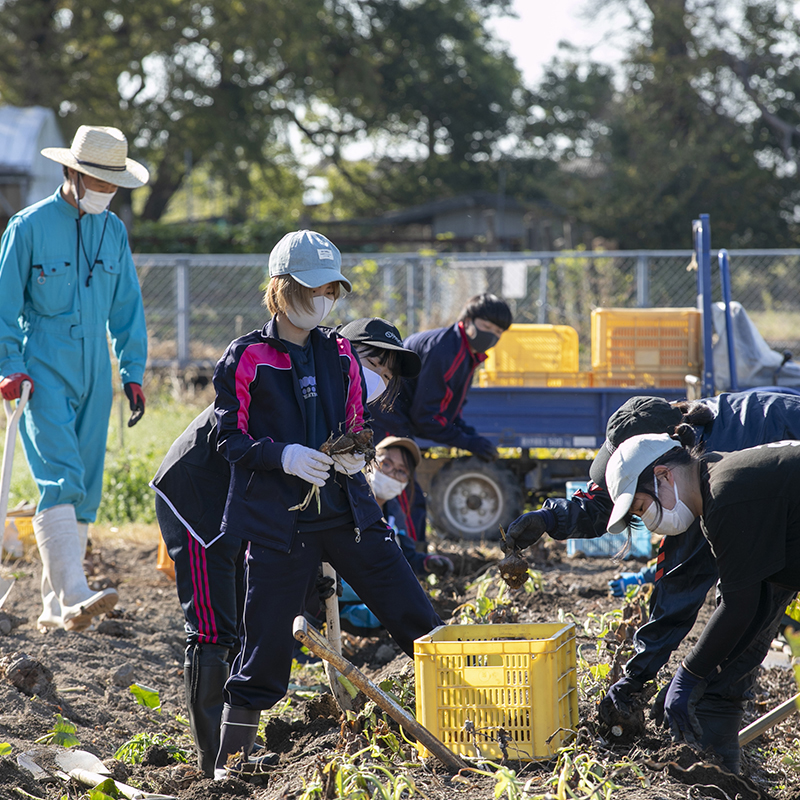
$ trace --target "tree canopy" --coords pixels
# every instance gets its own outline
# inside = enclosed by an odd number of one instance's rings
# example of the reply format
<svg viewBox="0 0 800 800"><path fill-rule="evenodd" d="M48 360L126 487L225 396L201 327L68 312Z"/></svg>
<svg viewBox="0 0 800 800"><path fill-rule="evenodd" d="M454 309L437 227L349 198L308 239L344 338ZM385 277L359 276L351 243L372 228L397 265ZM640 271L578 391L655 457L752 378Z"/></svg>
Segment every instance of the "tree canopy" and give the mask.
<svg viewBox="0 0 800 800"><path fill-rule="evenodd" d="M486 18L507 11L510 0L80 0L0 0L0 95L5 102L21 105L39 104L57 109L69 136L82 123L113 124L128 132L133 156L145 160L153 174L142 218L158 221L191 165L201 163L246 205L255 167L268 177L292 149L292 130L299 128L320 151L349 175L341 154L344 146L373 136L404 152L416 144L429 160L446 155L458 162L490 157L495 141L506 133L521 96L520 76L509 56L486 34ZM392 193L383 185L373 198L386 202Z"/></svg>

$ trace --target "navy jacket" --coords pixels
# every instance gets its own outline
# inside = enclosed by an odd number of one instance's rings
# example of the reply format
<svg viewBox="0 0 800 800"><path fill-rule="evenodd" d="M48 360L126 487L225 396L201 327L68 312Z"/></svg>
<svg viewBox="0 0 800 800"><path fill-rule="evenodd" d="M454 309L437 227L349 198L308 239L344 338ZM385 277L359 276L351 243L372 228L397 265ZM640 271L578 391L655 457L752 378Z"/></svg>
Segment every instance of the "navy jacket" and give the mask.
<svg viewBox="0 0 800 800"><path fill-rule="evenodd" d="M477 432L463 421L461 414L475 369L486 358L486 354L472 354L462 323L457 321L453 326L415 333L404 339L404 346L418 354L422 362L420 375L416 378L404 380L392 410L387 413L372 403L370 410L373 416L372 426L376 433L430 439L440 444L470 450Z"/></svg>
<svg viewBox="0 0 800 800"><path fill-rule="evenodd" d="M297 529L297 512L288 509L302 501L311 486L299 477L286 474L281 467L281 456L286 445L292 443L306 444L305 411L298 379L286 348L277 336L274 320L270 320L261 331L254 331L231 343L216 366L214 377L218 448L231 466L231 476L221 530L273 549L290 552ZM317 389L330 431L361 430L369 419L363 401L365 389L359 363L349 341L328 328L314 328L310 334L316 373ZM357 533L381 518L381 512L369 489L362 473L347 477L336 472L336 480L343 480Z"/></svg>
<svg viewBox="0 0 800 800"><path fill-rule="evenodd" d="M213 403L201 412L171 446L157 472L150 484L187 528L204 546L208 546L222 535L220 529L230 482L230 467L225 458L217 451L216 419Z"/></svg>

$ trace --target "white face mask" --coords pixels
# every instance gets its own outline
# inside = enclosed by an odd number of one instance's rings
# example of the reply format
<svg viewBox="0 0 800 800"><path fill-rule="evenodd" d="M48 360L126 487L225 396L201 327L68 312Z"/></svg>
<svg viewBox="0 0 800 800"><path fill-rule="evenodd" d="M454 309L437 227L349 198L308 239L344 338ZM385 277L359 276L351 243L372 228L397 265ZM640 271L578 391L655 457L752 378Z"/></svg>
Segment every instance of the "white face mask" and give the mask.
<svg viewBox="0 0 800 800"><path fill-rule="evenodd" d="M116 190L109 193L96 191L85 188L84 195L79 202L80 206L80 210L90 214L100 214L106 210L116 193Z"/></svg>
<svg viewBox="0 0 800 800"><path fill-rule="evenodd" d="M675 498L675 506L670 510L662 508L661 519L659 521L658 506L654 501L642 514L641 519L646 528L652 532L666 536L678 535L686 531L691 525L695 518L691 510L680 500L676 483L673 483ZM656 497L658 497L658 480L655 478L654 485Z"/></svg>
<svg viewBox="0 0 800 800"><path fill-rule="evenodd" d="M385 392L387 385L382 377L377 373L366 367L362 367L367 391L367 402L370 403L376 400Z"/></svg>
<svg viewBox="0 0 800 800"><path fill-rule="evenodd" d="M304 308L297 309L289 305L286 310L286 315L291 323L298 328L309 331L318 326L329 314L334 304L334 300L329 297L320 295L312 298L313 311L309 311Z"/></svg>
<svg viewBox="0 0 800 800"><path fill-rule="evenodd" d="M400 495L407 485L407 482L401 482L385 474L376 468L373 472L368 473L367 478L375 497L384 500L392 499Z"/></svg>

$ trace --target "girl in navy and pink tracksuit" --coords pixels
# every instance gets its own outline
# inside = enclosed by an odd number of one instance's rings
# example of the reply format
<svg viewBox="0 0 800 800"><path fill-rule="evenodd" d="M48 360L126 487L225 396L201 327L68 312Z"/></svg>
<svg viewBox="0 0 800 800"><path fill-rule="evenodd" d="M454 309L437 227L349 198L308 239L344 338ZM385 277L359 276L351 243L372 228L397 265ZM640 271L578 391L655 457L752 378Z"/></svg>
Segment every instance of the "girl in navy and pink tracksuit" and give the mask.
<svg viewBox="0 0 800 800"><path fill-rule="evenodd" d="M292 661L294 617L303 613L305 597L315 582L320 561L328 561L356 591L407 654L413 655L413 641L441 623L387 525L362 473L363 457L324 457L318 450L332 432L360 431L367 422L360 366L349 341L328 328L310 327L315 317L298 306L276 313L263 329L234 340L218 363L214 375L218 449L231 465L231 478L222 526L223 534L248 541L245 563L245 603L240 630L240 650L226 684L217 777L223 777L228 755L252 749L261 710L269 709L286 694ZM270 276L289 276L305 287L316 288L338 281L349 289L337 262L326 263L339 254L327 239L311 232L295 232L283 259L270 257ZM298 509L321 470L325 473L318 500ZM298 344L285 330L309 334ZM317 251L325 254L320 264L308 263Z"/></svg>

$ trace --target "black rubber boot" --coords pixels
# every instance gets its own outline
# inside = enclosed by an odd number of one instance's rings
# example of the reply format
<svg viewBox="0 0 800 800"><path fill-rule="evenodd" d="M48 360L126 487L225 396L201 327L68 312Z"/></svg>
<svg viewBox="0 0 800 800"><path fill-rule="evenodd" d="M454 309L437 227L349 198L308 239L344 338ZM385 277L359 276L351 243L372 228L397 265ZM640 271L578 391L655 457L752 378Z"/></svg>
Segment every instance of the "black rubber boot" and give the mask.
<svg viewBox="0 0 800 800"><path fill-rule="evenodd" d="M710 748L718 755L727 769L734 774L739 774L741 751L738 741L738 736L742 723L744 711L741 702L730 701L715 703L714 707L697 708L696 713L703 732L700 744L704 748Z"/></svg>
<svg viewBox="0 0 800 800"><path fill-rule="evenodd" d="M238 754L243 757L238 760L245 763L252 751L256 736L260 717L260 711L241 707L234 707L224 703L222 714L220 745L216 761L214 774L215 780L223 780L228 777L228 762L229 756Z"/></svg>
<svg viewBox="0 0 800 800"><path fill-rule="evenodd" d="M184 673L184 686L191 730L197 753L198 768L208 777L213 777L216 759L219 748L221 719L224 700L223 695L223 687L229 675L228 649L222 646L198 643L187 647L185 652Z"/></svg>

